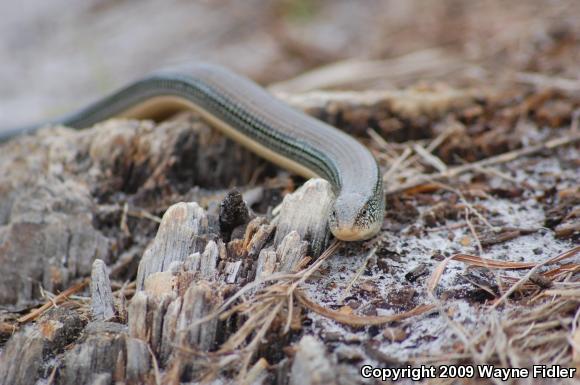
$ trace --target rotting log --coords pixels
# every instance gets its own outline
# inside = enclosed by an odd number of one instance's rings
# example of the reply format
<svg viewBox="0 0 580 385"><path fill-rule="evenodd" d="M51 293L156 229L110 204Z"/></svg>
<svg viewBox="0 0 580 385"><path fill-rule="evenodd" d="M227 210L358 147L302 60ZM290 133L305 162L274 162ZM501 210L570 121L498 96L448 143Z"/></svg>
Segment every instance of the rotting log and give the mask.
<svg viewBox="0 0 580 385"><path fill-rule="evenodd" d="M146 121L110 120L89 129L78 131L58 127L41 130L37 135L21 137L0 146L0 276L0 304L24 304L39 298L41 289L55 293L66 288L77 278L90 275L93 261L98 258L108 264L116 262L119 253L126 252L132 247L141 253L131 252L125 266L130 274L157 227L155 218L174 202L209 199L209 195L219 196L230 183L244 185L255 175L258 168L264 170L264 175L272 175L273 167L235 143L224 138L212 128L189 115L182 115L161 124ZM192 188L198 184L209 190Z"/></svg>
<svg viewBox="0 0 580 385"><path fill-rule="evenodd" d="M232 316L200 323L248 283L259 285L275 273L292 273L302 266L307 257L316 257L329 241L326 220L333 192L325 181L311 180L285 199L275 223L264 217L244 216L246 206L233 191L220 213L202 208L204 199L216 203L216 196L223 197L231 183L241 185L272 174L264 162L189 115L183 115L164 123L112 120L80 133L57 127L3 146L0 156L0 270L0 302L11 304L39 299L40 287L57 293L79 276L93 276L91 311L85 303L71 300L45 313L35 324L25 325L6 344L0 359L0 383L18 385L47 380L62 385L80 382L95 384L175 383L198 380L214 363L224 364L235 355L213 356L224 341L244 325L244 316ZM363 133L371 122L386 131L398 126L399 116L424 131L431 128L422 115L443 117L446 111L471 103L471 97L452 93L447 100L434 100L410 93L405 104L405 94L393 94L385 98L349 100L350 96L328 96L314 100L289 98L290 103L332 123L340 117L350 133ZM322 343L310 337L301 339L294 357L284 354L290 339L277 329L263 337L262 343L271 354L252 362L247 378L257 383L333 383L340 368ZM135 294L124 310L125 295L133 295L116 281L108 291L107 269L123 262L117 271L138 271ZM119 323L105 321L114 309L113 300L118 301ZM282 195L291 184L269 190ZM193 185L208 186L212 191L194 189ZM353 360L356 354L342 352L343 356ZM227 217L231 214L244 217L241 221ZM126 253L126 262L116 258ZM164 215L157 230L157 219Z"/></svg>
<svg viewBox="0 0 580 385"><path fill-rule="evenodd" d="M226 243L220 238L219 228L210 223L214 218L196 203L179 203L172 206L165 212L155 238L144 253L139 264L137 279L137 291L129 304L127 315L127 325L106 321L115 317L115 304L107 267L103 260L97 258L91 265L91 306L89 316L92 320L84 328L85 318L79 318L72 309L67 317L74 316L75 327L69 326L72 321L62 322L59 309L49 311L35 324L30 325L17 332L7 346L0 365L3 381L14 385L27 384L44 377L60 385L79 383L107 384L121 381L129 384L148 383L160 375L169 383L176 383L176 379L197 380L207 367L207 358L190 355L194 352L214 351L235 329L238 321L219 320L215 318L207 322L196 323L217 309L227 298L245 284L269 273L295 271L306 256L309 243L301 238L301 234L312 239L327 239L326 215L316 220L320 213L307 205L299 206L306 192L323 186L321 192L330 191L324 188L325 182L316 181L290 195L285 205L294 204L293 210L283 209L278 219L284 226L285 236L275 241L276 226L263 217L257 217L248 223L239 222L235 225L244 227L243 238L235 238ZM248 375L261 383L271 376L263 359L260 365L254 365ZM268 249L274 254L272 269L264 270L255 266ZM44 333L56 327L68 330L61 338L55 331L48 337ZM283 344L273 339L270 345L281 351ZM154 370L152 356L162 370L162 375ZM105 253L94 252L95 246L87 249L97 256ZM49 357L56 359L49 364ZM25 365L16 365L17 360ZM62 348L69 343L69 349ZM285 217L291 212L292 218Z"/></svg>

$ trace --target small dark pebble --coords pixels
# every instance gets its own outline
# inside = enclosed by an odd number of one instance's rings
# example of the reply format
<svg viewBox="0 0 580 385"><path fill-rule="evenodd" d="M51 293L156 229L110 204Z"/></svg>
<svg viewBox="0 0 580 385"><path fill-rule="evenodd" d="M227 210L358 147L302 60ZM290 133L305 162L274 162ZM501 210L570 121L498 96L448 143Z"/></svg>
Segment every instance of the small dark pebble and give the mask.
<svg viewBox="0 0 580 385"><path fill-rule="evenodd" d="M380 330L378 326L373 325L368 328L368 334L372 337L373 337L377 336L380 332Z"/></svg>
<svg viewBox="0 0 580 385"><path fill-rule="evenodd" d="M377 260L377 267L384 273L388 273L390 269L389 262L387 259L381 258Z"/></svg>
<svg viewBox="0 0 580 385"><path fill-rule="evenodd" d="M353 309L357 309L359 308L361 304L360 301L358 301L354 299L349 299L345 304L351 308Z"/></svg>
<svg viewBox="0 0 580 385"><path fill-rule="evenodd" d="M442 261L447 257L441 253L442 252L437 251L432 254L431 259L438 261Z"/></svg>
<svg viewBox="0 0 580 385"><path fill-rule="evenodd" d="M325 332L323 336L324 341L327 342L339 342L343 340L343 338L342 333L338 332Z"/></svg>
<svg viewBox="0 0 580 385"><path fill-rule="evenodd" d="M419 278L423 276L428 274L428 269L425 264L421 264L409 272L405 275L405 279L410 282L414 282Z"/></svg>
<svg viewBox="0 0 580 385"><path fill-rule="evenodd" d="M379 246L375 252L375 253L377 257L377 265L381 260L390 259L399 262L401 259L401 255L395 251L390 249L388 244L384 244L380 246ZM403 244L404 248L405 247L409 245Z"/></svg>
<svg viewBox="0 0 580 385"><path fill-rule="evenodd" d="M415 306L413 299L415 297L416 293L415 289L411 287L405 287L398 290L394 290L387 295L387 300L390 306L396 308L400 310L409 310Z"/></svg>
<svg viewBox="0 0 580 385"><path fill-rule="evenodd" d="M337 361L342 362L349 362L353 363L361 361L365 358L358 349L346 345L342 345L337 347L334 353L336 355Z"/></svg>

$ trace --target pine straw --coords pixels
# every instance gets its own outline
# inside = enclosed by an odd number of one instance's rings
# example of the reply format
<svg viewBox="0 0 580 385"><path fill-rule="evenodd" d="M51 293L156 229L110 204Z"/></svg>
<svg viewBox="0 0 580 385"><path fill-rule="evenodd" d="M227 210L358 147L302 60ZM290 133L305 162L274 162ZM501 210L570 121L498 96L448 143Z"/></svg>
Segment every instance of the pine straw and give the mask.
<svg viewBox="0 0 580 385"><path fill-rule="evenodd" d="M417 359L416 363L446 364L462 362L477 364L497 364L503 367L528 367L533 364L570 366L580 364L580 333L578 329L580 314L580 282L570 282L571 275L580 270L579 264L567 264L542 273L543 278L558 289L543 290L535 284L529 284L533 272L546 265L557 263L580 254L580 245L540 263L526 263L503 261L495 261L471 255L458 254L448 258L440 263L433 273L428 283L429 293L440 314L461 341L452 347L453 353L446 352L439 355ZM469 332L450 318L444 307L435 295L435 289L446 266L450 260L460 261L471 266L484 267L492 269L530 269L530 272L518 280L511 279L511 285L493 305L485 309L479 323ZM500 312L496 308L517 290L527 291L528 297L520 301L520 306L509 305ZM493 380L496 384L502 384L500 380Z"/></svg>
<svg viewBox="0 0 580 385"><path fill-rule="evenodd" d="M578 328L580 313L580 297L558 296L550 296L550 298L544 297L537 301L531 301L530 306L514 306L501 311L485 311L477 326L470 328L470 333L450 319L440 304L440 313L461 341L452 345L451 350L429 357L416 358L415 363L448 364L466 363L473 364L492 364L504 367L528 367L532 365L548 365L577 366L580 362L580 334ZM577 291L580 286L579 282L575 287L567 290ZM504 382L494 380L498 385Z"/></svg>
<svg viewBox="0 0 580 385"><path fill-rule="evenodd" d="M502 270L525 269L532 270L578 256L580 252L580 246L540 263L530 263L498 261L467 254L457 254L441 262L427 282L432 303L418 306L410 311L388 316L361 316L343 313L326 308L316 303L301 290L300 285L318 271L322 264L336 252L341 243L335 241L315 263L297 273L279 273L245 286L214 312L197 323L201 323L218 317L223 320L237 313L245 319L243 325L215 352L211 353L194 351L188 348L180 347L182 351L206 360L204 381L209 382L225 370L237 370L240 383L246 380L251 373L258 370L249 366L266 339L268 333L273 330L283 335L289 332L295 317L296 302L312 311L343 324L356 327L389 323L428 313L436 308L462 342L453 346L454 353L418 359L417 363L471 362L477 364L497 363L506 367L520 367L532 364L553 364L570 365L572 353L580 355L580 334L577 330L580 314L580 282L567 282L568 277L580 269L579 264L567 264L544 272L542 276L554 284L556 289L541 291L537 285L529 284L529 274L512 284L504 294L506 298L516 286L521 290L537 289L528 302L528 306L510 306L500 312L495 309L501 298L486 313L475 334L471 334L450 318L444 307L434 294L435 288L449 261L454 260L471 266ZM264 367L264 361L257 361Z"/></svg>
<svg viewBox="0 0 580 385"><path fill-rule="evenodd" d="M527 367L533 364L575 366L580 366L580 283L572 277L580 270L580 263L568 263L539 272L543 268L580 255L580 247L576 247L540 263L501 261L468 254L456 254L440 262L426 283L431 305L438 310L439 314L459 340L433 356L412 359L413 364L494 364L504 367ZM384 176L390 187L386 191L386 195L404 192L408 196L423 193L429 193L443 189L457 194L467 206L465 217L466 225L477 242L479 253L483 252L479 238L469 218L470 214L486 225L492 227L480 213L470 205L459 190L438 182L442 180L452 181L459 176L467 172L491 173L504 179L512 179L499 171L490 167L559 147L578 143L580 139L577 127L578 117L574 117L569 131L552 140L505 153L475 162L449 168L430 153L452 133L453 125L425 148L409 145L396 150L372 131L368 134L380 150L382 159L387 159L387 171ZM469 329L453 320L448 309L436 296L436 289L448 264L452 260L469 266L494 270L501 296L478 312L481 316L476 325L469 325ZM496 273L503 270L530 270L520 278L504 276ZM427 174L424 165L434 168L436 172ZM506 302L515 295L519 296L518 302ZM480 287L494 296L493 289ZM504 383L499 380L491 379L497 384Z"/></svg>
<svg viewBox="0 0 580 385"><path fill-rule="evenodd" d="M533 146L525 147L475 162L443 170L433 174L420 173L414 177L409 179L403 183L391 183L392 187L386 190L386 194L390 195L406 191L436 180L448 179L453 178L470 171L478 170L483 168L513 161L519 158L539 153L548 150L552 150L559 147L580 142L580 133L572 130L558 138L542 143ZM395 172L404 162L397 160L383 178L396 180L396 178L390 178ZM422 157L425 163L431 164L432 159L425 159L425 154L419 151L415 156ZM412 151L404 151L400 158L408 158ZM440 134L447 136L447 131Z"/></svg>
<svg viewBox="0 0 580 385"><path fill-rule="evenodd" d="M465 263L470 266L488 268L488 269L511 270L534 269L547 265L557 263L565 259L572 258L580 253L580 246L574 248L549 259L541 263L532 263L494 260L477 256L465 254L456 254L449 257L442 261L433 272L428 282L428 289L432 294L438 284L443 273L449 262L453 260ZM562 270L564 266L544 274L548 278L556 276L563 271L566 272L575 271L580 268L580 264L569 264Z"/></svg>
<svg viewBox="0 0 580 385"><path fill-rule="evenodd" d="M209 359L206 368L205 381L213 380L222 370L233 369L238 371L238 382L246 381L252 361L264 343L269 332L275 331L280 335L288 334L296 320L298 304L342 324L358 327L383 324L400 320L427 313L435 307L428 305L421 305L409 311L390 316L361 316L343 313L328 309L316 303L305 294L300 286L322 267L323 263L335 253L341 244L335 240L313 264L296 273L282 273L274 274L261 281L248 284L240 290L214 312L193 324L196 325L217 318L224 320L236 314L245 320L242 326L222 344L216 352L210 353L194 351L188 348L178 347L181 351L201 357L205 356Z"/></svg>

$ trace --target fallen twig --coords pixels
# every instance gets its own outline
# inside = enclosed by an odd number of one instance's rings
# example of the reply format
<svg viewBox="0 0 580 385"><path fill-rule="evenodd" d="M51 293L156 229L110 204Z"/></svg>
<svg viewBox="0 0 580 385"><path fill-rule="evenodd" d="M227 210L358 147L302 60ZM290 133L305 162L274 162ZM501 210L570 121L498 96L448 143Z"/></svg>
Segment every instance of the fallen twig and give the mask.
<svg viewBox="0 0 580 385"><path fill-rule="evenodd" d="M559 262L561 260L573 257L580 253L580 246L578 246L557 256L540 263L526 262L499 261L467 254L456 254L449 257L444 260L436 267L427 283L427 288L432 293L438 284L443 273L448 263L452 260L465 263L471 266L484 267L492 269L511 270L532 269L535 271L539 267ZM517 289L518 284L516 284L503 295L514 293L512 292ZM522 278L523 282L527 280Z"/></svg>
<svg viewBox="0 0 580 385"><path fill-rule="evenodd" d="M84 279L84 280L62 292L50 300L40 307L21 317L17 319L17 322L21 324L34 320L44 313L44 312L52 307L57 305L63 302L70 296L84 289L89 283L91 279Z"/></svg>
<svg viewBox="0 0 580 385"><path fill-rule="evenodd" d="M295 296L301 304L311 310L323 316L331 319L337 322L353 326L360 326L381 325L386 323L399 321L426 313L435 308L435 305L420 305L409 311L393 315L383 316L361 316L350 314L341 313L341 312L329 309L317 304L300 291L298 291Z"/></svg>

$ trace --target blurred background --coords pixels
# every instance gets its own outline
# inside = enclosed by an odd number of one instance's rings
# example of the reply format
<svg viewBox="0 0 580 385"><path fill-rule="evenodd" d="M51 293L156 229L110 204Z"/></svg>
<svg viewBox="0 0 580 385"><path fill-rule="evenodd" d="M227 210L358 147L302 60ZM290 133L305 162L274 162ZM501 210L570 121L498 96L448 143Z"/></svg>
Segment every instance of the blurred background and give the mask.
<svg viewBox="0 0 580 385"><path fill-rule="evenodd" d="M539 82L556 77L562 87L580 90L580 0L488 0L479 2L466 0L283 0L215 0L197 1L175 0L25 0L18 2L0 1L0 128L53 117L77 108L128 82L164 65L193 60L211 61L225 65L279 91L298 92L321 88L384 88L403 87L410 84L442 82L457 86L478 84L504 86L510 82Z"/></svg>

